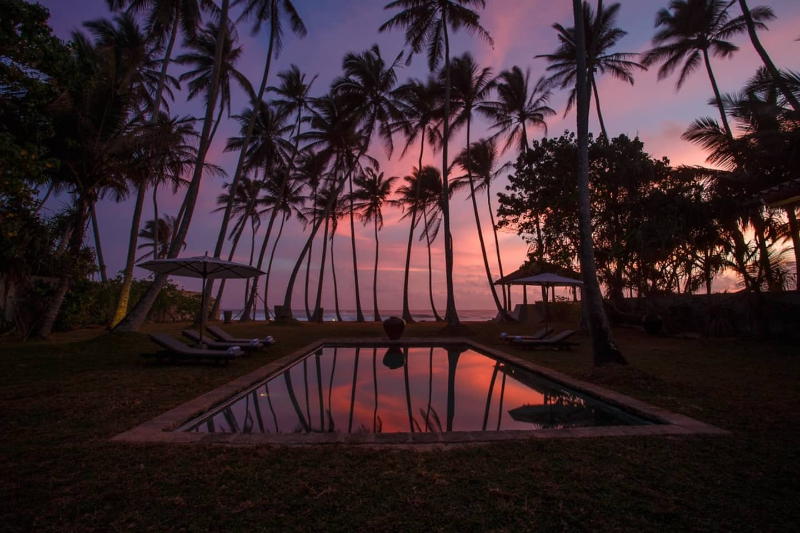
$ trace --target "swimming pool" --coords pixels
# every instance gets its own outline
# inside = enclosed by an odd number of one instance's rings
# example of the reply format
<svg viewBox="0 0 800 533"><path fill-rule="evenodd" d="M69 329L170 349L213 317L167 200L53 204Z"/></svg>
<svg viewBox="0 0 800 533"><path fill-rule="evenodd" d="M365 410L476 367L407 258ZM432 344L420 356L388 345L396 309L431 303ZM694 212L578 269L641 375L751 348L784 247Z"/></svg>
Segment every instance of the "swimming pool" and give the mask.
<svg viewBox="0 0 800 533"><path fill-rule="evenodd" d="M385 446L444 446L517 439L568 438L710 434L723 435L727 431L521 359L498 348L483 345L466 338L408 338L398 341L369 338L320 339L114 437L113 441L237 445L310 445L335 444Z"/></svg>
<svg viewBox="0 0 800 533"><path fill-rule="evenodd" d="M323 432L376 433L525 430L607 426L647 425L652 422L569 388L523 368L500 360L465 346L396 347L323 346L277 374L244 391L225 403L181 428L185 431L217 433L319 433Z"/></svg>

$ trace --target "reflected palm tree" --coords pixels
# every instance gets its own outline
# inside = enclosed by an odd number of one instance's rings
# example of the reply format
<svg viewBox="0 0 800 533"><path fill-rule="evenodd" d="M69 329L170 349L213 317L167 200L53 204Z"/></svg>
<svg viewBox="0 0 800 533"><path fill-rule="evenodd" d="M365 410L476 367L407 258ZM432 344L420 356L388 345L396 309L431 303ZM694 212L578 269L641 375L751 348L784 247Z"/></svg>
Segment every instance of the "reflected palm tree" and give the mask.
<svg viewBox="0 0 800 533"><path fill-rule="evenodd" d="M407 406L410 428L410 432L413 433L414 431L414 422L412 414L411 398L410 393L409 381L408 366L408 362L409 348L405 347L403 350L403 358L404 380L405 390L407 402Z"/></svg>
<svg viewBox="0 0 800 533"><path fill-rule="evenodd" d="M337 359L338 352L338 348L334 348L333 359L329 385L328 403L329 423L328 431L333 431L334 427L332 413L332 399L331 397L332 393L335 370Z"/></svg>
<svg viewBox="0 0 800 533"><path fill-rule="evenodd" d="M493 391L496 379L500 364L499 360L495 365L493 371L486 403L484 418L482 426L482 430L485 431L487 426L491 401L493 395Z"/></svg>
<svg viewBox="0 0 800 533"><path fill-rule="evenodd" d="M309 425L311 425L310 404L309 397L308 378L307 359L306 357L303 361L303 367L304 389L306 414Z"/></svg>
<svg viewBox="0 0 800 533"><path fill-rule="evenodd" d="M424 416L426 425L425 430L427 432L430 426L429 419L430 421L430 416L432 400L432 394L433 354L434 348L431 346L429 354L429 391L428 400L427 411Z"/></svg>
<svg viewBox="0 0 800 533"><path fill-rule="evenodd" d="M501 390L499 402L498 416L497 429L499 432L501 425L503 409L503 404L504 396L506 381L506 374L504 371L501 384Z"/></svg>
<svg viewBox="0 0 800 533"><path fill-rule="evenodd" d="M373 433L377 433L377 421L378 399L377 372L376 364L377 356L377 348L373 348L373 362L372 360L373 372L374 396L375 399L374 403L373 420Z"/></svg>
<svg viewBox="0 0 800 533"><path fill-rule="evenodd" d="M348 428L348 433L352 433L352 425L354 409L354 404L356 391L357 375L359 362L360 352L360 348L357 347L355 351L355 358L353 376L351 396L351 402L349 415Z"/></svg>
<svg viewBox="0 0 800 533"><path fill-rule="evenodd" d="M278 433L280 432L278 423L275 411L271 401L271 399L268 387L268 383L265 383L264 388L265 386L265 392L267 399L268 405L270 409L273 419L275 426L275 432Z"/></svg>
<svg viewBox="0 0 800 533"><path fill-rule="evenodd" d="M301 425L304 431L308 432L312 431L304 416L294 391L289 369L283 373L288 395L297 415Z"/></svg>
<svg viewBox="0 0 800 533"><path fill-rule="evenodd" d="M255 412L256 412L256 419L258 423L259 427L261 433L266 433L260 409L257 392L257 389L254 389L252 393Z"/></svg>
<svg viewBox="0 0 800 533"><path fill-rule="evenodd" d="M447 403L447 411L446 430L451 432L454 417L455 387L455 383L456 369L460 355L466 350L463 348L447 348L448 366L448 380Z"/></svg>
<svg viewBox="0 0 800 533"><path fill-rule="evenodd" d="M322 383L321 364L321 360L322 350L320 350L315 353L315 361L317 377L318 391L319 400L320 418L320 430L324 432L324 414L323 391Z"/></svg>

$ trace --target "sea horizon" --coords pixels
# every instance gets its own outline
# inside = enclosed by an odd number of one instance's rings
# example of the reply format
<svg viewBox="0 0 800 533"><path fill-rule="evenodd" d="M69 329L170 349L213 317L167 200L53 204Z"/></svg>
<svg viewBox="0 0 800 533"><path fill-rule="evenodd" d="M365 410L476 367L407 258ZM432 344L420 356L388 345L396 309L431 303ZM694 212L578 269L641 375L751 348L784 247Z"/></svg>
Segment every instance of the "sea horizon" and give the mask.
<svg viewBox="0 0 800 533"><path fill-rule="evenodd" d="M490 321L497 315L497 309L472 310L458 310L459 318L463 321ZM433 312L429 310L411 310L411 314L417 322L436 321ZM355 309L340 310L341 320L347 322L355 322L357 314ZM335 309L325 309L323 311L323 322L338 322ZM229 311L233 312L233 320L237 320L241 315L243 308L228 308L220 310L219 319L223 317L222 312ZM402 316L402 310L380 310L381 318L385 319L391 316ZM295 309L292 316L299 321L307 321L305 309ZM264 309L258 309L255 313L254 321L265 321ZM373 313L371 309L362 311L367 321L372 321ZM445 310L437 310L443 319Z"/></svg>

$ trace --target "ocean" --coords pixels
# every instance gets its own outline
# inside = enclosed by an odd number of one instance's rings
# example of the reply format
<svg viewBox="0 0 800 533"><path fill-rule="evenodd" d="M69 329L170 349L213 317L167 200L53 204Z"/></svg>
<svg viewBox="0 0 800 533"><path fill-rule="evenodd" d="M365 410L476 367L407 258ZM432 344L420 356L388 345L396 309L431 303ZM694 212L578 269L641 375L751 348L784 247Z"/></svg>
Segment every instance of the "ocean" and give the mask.
<svg viewBox="0 0 800 533"><path fill-rule="evenodd" d="M493 319L497 314L497 310L458 310L458 315L461 321L472 322L478 321L481 322ZM423 311L424 310L416 311L412 310L412 315L416 321L434 321L434 316L431 310ZM340 310L340 314L343 321L356 321L356 310ZM380 310L381 316L384 320L391 316L402 316L402 310ZM323 309L323 321L336 321L336 317L335 310ZM305 310L302 310L293 310L293 316L300 321L307 321ZM241 309L227 309L222 311L232 311L234 321L240 317L243 310ZM372 320L373 316L372 309L363 309L365 320ZM255 315L255 320L265 320L263 309L259 309ZM441 317L444 317L444 309L438 311Z"/></svg>

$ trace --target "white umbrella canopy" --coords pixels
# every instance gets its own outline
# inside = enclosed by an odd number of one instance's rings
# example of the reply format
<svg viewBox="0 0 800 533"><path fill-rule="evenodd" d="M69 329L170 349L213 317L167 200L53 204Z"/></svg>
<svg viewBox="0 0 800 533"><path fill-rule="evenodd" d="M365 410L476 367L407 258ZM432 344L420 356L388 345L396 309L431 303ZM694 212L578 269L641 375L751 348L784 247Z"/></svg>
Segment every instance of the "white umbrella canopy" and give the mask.
<svg viewBox="0 0 800 533"><path fill-rule="evenodd" d="M184 258L173 258L152 260L135 265L159 274L184 277L201 278L202 282L201 305L200 344L202 344L206 318L205 291L207 279L246 279L266 273L249 265L227 261L217 258L206 256L200 256Z"/></svg>

